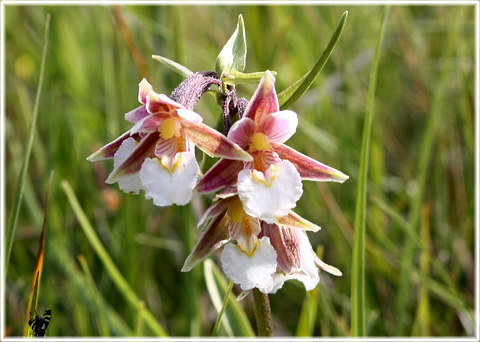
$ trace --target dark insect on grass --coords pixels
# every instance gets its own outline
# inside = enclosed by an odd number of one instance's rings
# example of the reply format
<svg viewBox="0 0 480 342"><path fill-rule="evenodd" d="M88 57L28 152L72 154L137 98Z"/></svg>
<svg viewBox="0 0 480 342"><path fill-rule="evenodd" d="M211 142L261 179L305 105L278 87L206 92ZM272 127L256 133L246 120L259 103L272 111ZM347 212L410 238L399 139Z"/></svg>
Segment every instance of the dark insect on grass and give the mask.
<svg viewBox="0 0 480 342"><path fill-rule="evenodd" d="M29 324L33 331L33 335L39 337L44 337L51 318L51 311L50 309L46 309L42 318L40 315L36 315L36 317L29 320Z"/></svg>

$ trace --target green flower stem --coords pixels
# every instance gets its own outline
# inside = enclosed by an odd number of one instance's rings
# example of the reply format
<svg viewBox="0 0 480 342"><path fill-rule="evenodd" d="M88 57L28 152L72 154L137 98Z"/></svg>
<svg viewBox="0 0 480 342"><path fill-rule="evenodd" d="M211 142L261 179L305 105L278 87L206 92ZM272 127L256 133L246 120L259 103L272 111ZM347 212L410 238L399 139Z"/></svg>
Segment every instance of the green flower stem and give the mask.
<svg viewBox="0 0 480 342"><path fill-rule="evenodd" d="M256 319L257 323L258 335L264 337L274 337L273 323L271 315L271 311L269 299L268 294L261 293L259 289L254 288L253 292L254 296L255 310Z"/></svg>

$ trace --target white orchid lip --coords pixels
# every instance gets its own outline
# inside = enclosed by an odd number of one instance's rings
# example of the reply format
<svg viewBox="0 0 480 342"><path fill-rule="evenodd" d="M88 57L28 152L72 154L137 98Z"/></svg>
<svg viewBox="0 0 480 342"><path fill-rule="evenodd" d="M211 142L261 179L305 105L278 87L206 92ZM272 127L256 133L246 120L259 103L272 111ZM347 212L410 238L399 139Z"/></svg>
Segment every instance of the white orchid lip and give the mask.
<svg viewBox="0 0 480 342"><path fill-rule="evenodd" d="M145 189L145 197L148 199L153 199L154 204L158 206L167 206L172 204L181 205L185 205L191 200L193 191L197 180L199 169L198 165L193 154L189 152L176 153L175 159L164 156L161 160L157 158L147 158L144 162L140 171L140 178Z"/></svg>
<svg viewBox="0 0 480 342"><path fill-rule="evenodd" d="M270 165L269 169L264 173L254 170L245 169L239 172L238 179L238 194L246 213L269 223L273 223L276 217L287 216L291 209L295 207L296 203L303 193L301 180L300 176L293 165L288 161L283 161L277 164Z"/></svg>
<svg viewBox="0 0 480 342"><path fill-rule="evenodd" d="M271 288L273 284L273 276L276 270L277 266L276 260L277 256L275 250L271 245L268 237L263 237L259 242L255 252L251 257L240 250L237 246L230 243L225 246L221 258L224 271L227 276L233 281L241 286L242 290L249 290L256 287L264 291Z"/></svg>

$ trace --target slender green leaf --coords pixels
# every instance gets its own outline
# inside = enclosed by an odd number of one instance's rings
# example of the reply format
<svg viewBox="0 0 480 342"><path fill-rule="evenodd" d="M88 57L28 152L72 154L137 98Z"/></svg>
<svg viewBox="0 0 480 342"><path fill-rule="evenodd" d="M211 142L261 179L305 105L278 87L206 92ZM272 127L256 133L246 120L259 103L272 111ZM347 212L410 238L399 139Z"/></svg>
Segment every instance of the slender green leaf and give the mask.
<svg viewBox="0 0 480 342"><path fill-rule="evenodd" d="M164 57L157 55L152 55L153 59L160 62L171 69L172 70L176 72L185 78L190 76L194 74L193 72L184 66L165 57Z"/></svg>
<svg viewBox="0 0 480 342"><path fill-rule="evenodd" d="M241 306L236 300L234 294L230 293L227 307L222 321L231 327L231 330L234 337L254 337L255 334L246 314ZM227 282L221 271L218 268L211 260L208 259L204 261L204 269L205 279L210 297L218 313L221 313L222 302L222 298L226 296L228 288Z"/></svg>
<svg viewBox="0 0 480 342"><path fill-rule="evenodd" d="M226 292L223 300L222 307L219 313L213 329L212 332L212 336L217 336L220 326L220 322L221 324L228 303L230 294L233 288L234 282L230 281ZM227 332L230 336L233 336L229 322L225 319L224 325Z"/></svg>
<svg viewBox="0 0 480 342"><path fill-rule="evenodd" d="M50 14L47 14L45 26L44 42L42 56L39 79L32 119L29 130L22 165L18 179L18 184L16 190L14 203L12 209L6 229L5 242L6 249L5 254L5 274L7 274L8 270L10 255L21 205L25 184L25 180L29 164L29 162L33 144L35 127L37 121L39 105L43 82L45 68L45 64L48 45L48 38L50 23Z"/></svg>
<svg viewBox="0 0 480 342"><path fill-rule="evenodd" d="M315 326L317 312L318 306L318 302L319 288L317 287L310 291L306 291L306 293L299 319L298 324L297 322L296 336L301 337L308 337L312 336L314 326Z"/></svg>
<svg viewBox="0 0 480 342"><path fill-rule="evenodd" d="M430 294L427 286L422 281L419 293L419 304L417 310L415 322L412 331L414 336L430 336L430 323L431 319L430 312ZM425 205L422 211L422 217L421 234L422 240L427 247L430 246L430 206ZM421 252L420 259L420 270L421 274L429 275L430 271L429 257L430 258L428 249Z"/></svg>
<svg viewBox="0 0 480 342"><path fill-rule="evenodd" d="M321 56L312 69L296 82L278 94L278 98L280 109L284 110L292 106L309 88L323 68L330 56L343 31L348 15L348 11L345 11L341 17L336 29L329 42L326 49Z"/></svg>
<svg viewBox="0 0 480 342"><path fill-rule="evenodd" d="M97 316L94 320L98 325L101 336L110 336L110 330L106 318L106 307L102 306L101 295L96 287L91 273L88 264L83 255L79 255L78 260L83 270L91 293L94 300Z"/></svg>
<svg viewBox="0 0 480 342"><path fill-rule="evenodd" d="M229 73L228 77L222 78L222 80L225 84L232 85L244 84L253 83L259 82L263 76L265 72L261 72L245 73L231 69ZM278 73L275 71L270 71L274 76Z"/></svg>
<svg viewBox="0 0 480 342"><path fill-rule="evenodd" d="M34 275L31 294L27 311L25 326L24 331L24 336L29 337L33 337L33 332L32 328L29 324L30 319L34 319L36 314L38 298L39 291L40 285L40 272L36 270Z"/></svg>
<svg viewBox="0 0 480 342"><path fill-rule="evenodd" d="M106 270L116 287L127 301L137 310L138 310L141 305L141 301L133 291L112 260L94 230L78 201L68 181L63 180L61 184L73 210L87 238L95 252L102 262ZM164 329L157 321L151 312L147 309L145 309L144 316L145 322L156 335L162 337L166 337L167 335Z"/></svg>
<svg viewBox="0 0 480 342"><path fill-rule="evenodd" d="M143 334L143 326L144 320L143 316L145 309L145 305L144 301L140 301L137 314L137 318L135 331L135 335L138 336L142 336Z"/></svg>
<svg viewBox="0 0 480 342"><path fill-rule="evenodd" d="M367 210L366 206L367 190L369 155L370 142L373 119L373 114L376 86L378 66L379 65L381 46L386 24L386 20L390 7L386 6L381 21L381 26L378 34L374 60L371 69L365 120L363 132L358 180L354 227L354 245L352 255L352 276L351 293L352 309L351 314L352 336L357 337L362 337L366 335L365 300L365 244L366 218Z"/></svg>

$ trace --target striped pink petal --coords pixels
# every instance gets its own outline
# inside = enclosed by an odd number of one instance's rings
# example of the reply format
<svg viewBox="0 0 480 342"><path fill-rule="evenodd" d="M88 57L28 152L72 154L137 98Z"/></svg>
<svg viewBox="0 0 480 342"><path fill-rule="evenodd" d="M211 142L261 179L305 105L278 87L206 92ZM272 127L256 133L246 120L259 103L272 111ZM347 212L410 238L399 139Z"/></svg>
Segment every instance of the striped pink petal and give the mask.
<svg viewBox="0 0 480 342"><path fill-rule="evenodd" d="M244 117L236 122L230 129L228 133L228 138L235 143L241 147L245 149L250 142L251 137L255 132L255 124L253 120L249 118Z"/></svg>
<svg viewBox="0 0 480 342"><path fill-rule="evenodd" d="M130 122L135 124L136 123L142 119L150 115L147 110L145 105L141 105L135 109L125 114L125 119Z"/></svg>
<svg viewBox="0 0 480 342"><path fill-rule="evenodd" d="M224 159L220 159L199 181L196 187L197 192L200 194L210 193L218 190L224 187L236 184L237 180L238 174L243 168L243 162L234 160Z"/></svg>
<svg viewBox="0 0 480 342"><path fill-rule="evenodd" d="M283 144L272 144L274 149L282 159L288 160L294 164L302 179L316 181L329 181L342 183L350 177L333 168L319 162L287 146Z"/></svg>
<svg viewBox="0 0 480 342"><path fill-rule="evenodd" d="M214 219L204 232L197 243L192 252L187 258L181 271L183 272L187 272L207 257L214 251L227 243L229 238L228 227L228 217L225 210Z"/></svg>
<svg viewBox="0 0 480 342"><path fill-rule="evenodd" d="M127 131L119 137L98 150L89 156L87 158L88 161L93 162L106 159L110 159L114 157L114 155L123 142L131 136L131 132ZM138 135L137 135L133 137L138 137Z"/></svg>
<svg viewBox="0 0 480 342"><path fill-rule="evenodd" d="M247 106L244 116L249 118L253 120L257 123L261 121L264 116L269 114L279 112L279 107L277 95L275 89L275 79L271 72L267 70L261 80L258 87Z"/></svg>
<svg viewBox="0 0 480 342"><path fill-rule="evenodd" d="M131 130L132 133L143 132L147 133L152 132L158 131L158 129L161 125L164 120L169 117L169 114L165 113L157 113L159 114L149 115L141 119L135 123Z"/></svg>
<svg viewBox="0 0 480 342"><path fill-rule="evenodd" d="M257 131L261 132L267 136L269 142L282 143L286 141L295 133L298 123L297 113L286 110L266 116L265 115L262 121L261 121Z"/></svg>
<svg viewBox="0 0 480 342"><path fill-rule="evenodd" d="M201 123L203 120L203 119L200 115L195 112L191 110L185 109L177 109L176 112L177 115L182 119L192 123L197 124Z"/></svg>
<svg viewBox="0 0 480 342"><path fill-rule="evenodd" d="M129 157L125 161L111 172L106 181L106 183L111 184L115 182L117 177L126 174L131 174L139 171L145 159L146 158L154 155L155 144L158 139L158 133L152 133L145 137L140 142Z"/></svg>
<svg viewBox="0 0 480 342"><path fill-rule="evenodd" d="M253 159L250 154L245 151L222 134L210 127L204 124L194 124L187 122L182 122L182 131L188 139L189 139L200 149L211 157L222 157L236 160L249 161Z"/></svg>
<svg viewBox="0 0 480 342"><path fill-rule="evenodd" d="M139 84L139 90L138 99L140 103L145 104L147 100L146 99L149 92L154 90L153 89L152 87L149 83L144 77L141 82Z"/></svg>
<svg viewBox="0 0 480 342"><path fill-rule="evenodd" d="M146 100L146 107L149 113L153 114L160 113L169 113L177 109L184 109L184 107L172 100L168 96L161 94L155 93L153 90L148 93Z"/></svg>

